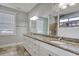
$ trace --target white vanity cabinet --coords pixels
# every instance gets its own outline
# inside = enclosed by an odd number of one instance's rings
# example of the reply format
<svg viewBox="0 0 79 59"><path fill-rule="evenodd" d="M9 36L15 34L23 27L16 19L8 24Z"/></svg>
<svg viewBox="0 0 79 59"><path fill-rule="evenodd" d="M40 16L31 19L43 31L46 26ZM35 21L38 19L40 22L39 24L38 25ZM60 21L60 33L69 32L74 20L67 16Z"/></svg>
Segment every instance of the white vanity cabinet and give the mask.
<svg viewBox="0 0 79 59"><path fill-rule="evenodd" d="M45 54L43 55L54 56L76 56L76 54L70 52L60 48L56 47L52 45L47 44L43 42L38 41L40 42L40 49L41 47L40 52L41 52L40 55ZM41 53L44 51L45 53ZM46 52L46 51L47 51L48 52Z"/></svg>
<svg viewBox="0 0 79 59"><path fill-rule="evenodd" d="M37 41L33 39L28 37L24 37L24 44L23 44L26 49L30 54L34 56L39 55L39 47L40 49L39 43L35 42Z"/></svg>
<svg viewBox="0 0 79 59"><path fill-rule="evenodd" d="M32 39L34 38L26 37L25 35L24 40L24 46L29 53L33 56L75 56L76 54L70 52L59 48L49 44L42 42L38 40Z"/></svg>

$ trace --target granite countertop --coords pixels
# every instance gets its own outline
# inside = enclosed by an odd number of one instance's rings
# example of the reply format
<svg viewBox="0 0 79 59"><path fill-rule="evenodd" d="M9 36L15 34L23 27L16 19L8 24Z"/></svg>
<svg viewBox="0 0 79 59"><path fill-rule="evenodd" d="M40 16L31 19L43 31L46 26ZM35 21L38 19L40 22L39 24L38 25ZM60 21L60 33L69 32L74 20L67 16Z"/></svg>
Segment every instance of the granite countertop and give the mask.
<svg viewBox="0 0 79 59"><path fill-rule="evenodd" d="M68 51L76 54L79 55L79 43L72 42L63 40L58 40L57 38L53 38L40 35L32 35L28 34L30 35L24 35L34 39L38 40L43 42L57 47Z"/></svg>

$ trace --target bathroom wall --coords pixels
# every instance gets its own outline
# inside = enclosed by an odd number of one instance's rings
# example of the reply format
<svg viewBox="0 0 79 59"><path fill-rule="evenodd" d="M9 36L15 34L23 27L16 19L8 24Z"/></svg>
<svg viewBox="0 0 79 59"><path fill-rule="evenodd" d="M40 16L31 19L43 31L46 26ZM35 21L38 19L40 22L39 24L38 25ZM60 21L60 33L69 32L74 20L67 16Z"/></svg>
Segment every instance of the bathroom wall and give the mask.
<svg viewBox="0 0 79 59"><path fill-rule="evenodd" d="M4 12L10 12L8 13L12 12L10 13L15 13L16 17L16 35L1 35L0 38L0 45L4 45L8 44L12 43L11 44L15 43L22 42L23 38L23 34L25 33L25 34L30 31L28 31L29 29L28 22L29 22L27 17L28 17L26 13L24 12L18 11L14 9L8 8L9 7L0 6L0 10L2 10Z"/></svg>
<svg viewBox="0 0 79 59"><path fill-rule="evenodd" d="M38 4L37 6L34 6L36 7L32 9L29 13L29 17L38 16L43 17L47 17L48 19L48 15L51 13L52 9L52 3L42 3Z"/></svg>

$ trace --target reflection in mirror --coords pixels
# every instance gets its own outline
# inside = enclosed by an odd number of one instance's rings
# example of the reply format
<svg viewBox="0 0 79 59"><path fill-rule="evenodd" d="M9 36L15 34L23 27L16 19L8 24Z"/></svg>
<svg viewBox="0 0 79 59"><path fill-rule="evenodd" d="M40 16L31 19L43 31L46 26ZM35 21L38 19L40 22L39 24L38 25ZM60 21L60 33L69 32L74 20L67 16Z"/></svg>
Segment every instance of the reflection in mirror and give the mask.
<svg viewBox="0 0 79 59"><path fill-rule="evenodd" d="M58 36L64 37L73 38L79 39L79 10L75 7L79 6L79 4L71 5L73 6L68 6L69 5L68 3L67 7L66 9L60 9L59 14L59 25L58 32Z"/></svg>
<svg viewBox="0 0 79 59"><path fill-rule="evenodd" d="M32 33L37 33L44 34L48 34L48 18L40 17L35 16L31 18L30 23L30 29ZM32 19L33 19L33 20L32 21Z"/></svg>
<svg viewBox="0 0 79 59"><path fill-rule="evenodd" d="M79 36L78 32L79 34L79 26L78 28L79 24L79 11L77 10L78 11L74 10L71 10L77 8L74 6L77 6L77 4L68 3L60 4L62 3L57 3L53 5L52 8L49 8L53 10L52 11L51 10L46 10L45 14L44 14L37 16L33 16L30 21L30 29L32 33L38 33L50 35L55 35L63 37L75 38L79 38L78 34ZM44 17L44 15L48 15L46 16L47 18ZM49 11L51 11L51 12L48 14ZM43 11L45 10L42 10L39 12ZM40 16L42 17L39 17Z"/></svg>
<svg viewBox="0 0 79 59"><path fill-rule="evenodd" d="M75 18L73 14L73 17L70 17L70 14L67 18L65 14L64 16L66 17L61 17L60 20L60 27L74 27L79 26L79 16L75 16ZM68 14L67 13L67 15L68 15ZM72 15L72 14L71 13L71 15ZM62 20L62 18L63 18L63 19Z"/></svg>

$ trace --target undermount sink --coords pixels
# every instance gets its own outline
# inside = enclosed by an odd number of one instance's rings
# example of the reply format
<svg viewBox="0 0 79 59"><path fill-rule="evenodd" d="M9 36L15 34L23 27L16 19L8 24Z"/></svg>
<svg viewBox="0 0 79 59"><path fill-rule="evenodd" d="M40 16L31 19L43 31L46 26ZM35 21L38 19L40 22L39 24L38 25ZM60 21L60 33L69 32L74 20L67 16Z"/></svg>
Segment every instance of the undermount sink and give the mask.
<svg viewBox="0 0 79 59"><path fill-rule="evenodd" d="M59 41L50 41L51 43L58 44L66 44L66 43Z"/></svg>

